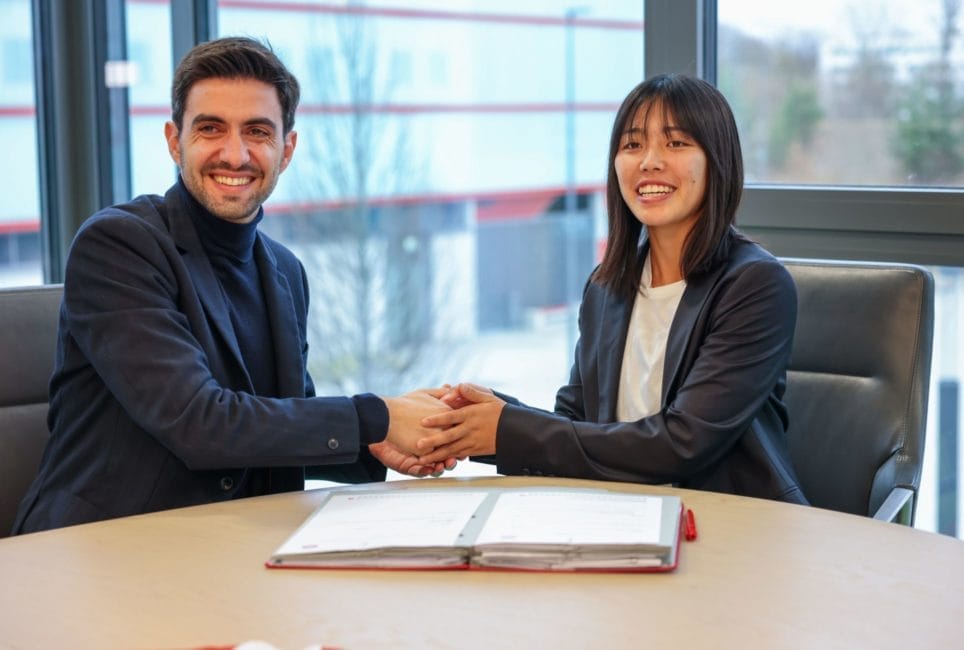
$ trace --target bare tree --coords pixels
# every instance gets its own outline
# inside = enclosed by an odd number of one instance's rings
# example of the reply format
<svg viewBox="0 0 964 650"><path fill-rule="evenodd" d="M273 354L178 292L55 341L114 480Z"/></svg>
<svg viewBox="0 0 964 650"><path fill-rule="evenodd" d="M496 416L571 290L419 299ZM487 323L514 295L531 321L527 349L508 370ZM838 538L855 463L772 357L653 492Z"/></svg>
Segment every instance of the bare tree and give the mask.
<svg viewBox="0 0 964 650"><path fill-rule="evenodd" d="M444 280L449 275L436 268L447 238L466 238L459 207L385 202L384 197L412 193L424 171L409 147L406 129L399 118L376 108L389 104L394 79L365 16L338 15L331 48L318 49L307 80L313 92L320 92L322 113L312 117L309 129L302 123L299 146L299 176L307 205L317 205L319 197L326 208L308 208L291 221L295 230L286 235L294 240L311 280L312 298L309 329L313 348L309 367L320 391L395 393L423 385L435 384L461 375L460 346L439 336L440 324L453 320L448 315L461 308Z"/></svg>

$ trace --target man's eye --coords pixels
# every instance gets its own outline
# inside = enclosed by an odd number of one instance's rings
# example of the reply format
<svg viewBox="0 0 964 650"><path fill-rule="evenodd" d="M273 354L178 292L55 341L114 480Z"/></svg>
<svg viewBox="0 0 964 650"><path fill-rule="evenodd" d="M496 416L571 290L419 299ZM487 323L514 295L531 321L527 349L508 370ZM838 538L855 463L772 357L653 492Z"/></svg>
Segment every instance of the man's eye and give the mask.
<svg viewBox="0 0 964 650"><path fill-rule="evenodd" d="M254 137L262 139L271 137L271 133L265 129L255 128L250 131L250 134Z"/></svg>

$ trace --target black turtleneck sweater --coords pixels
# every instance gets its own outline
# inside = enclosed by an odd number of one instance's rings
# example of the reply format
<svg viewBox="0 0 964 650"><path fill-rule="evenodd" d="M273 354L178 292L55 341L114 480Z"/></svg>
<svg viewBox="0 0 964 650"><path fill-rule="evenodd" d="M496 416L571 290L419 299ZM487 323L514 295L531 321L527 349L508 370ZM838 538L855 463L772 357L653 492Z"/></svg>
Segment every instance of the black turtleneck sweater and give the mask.
<svg viewBox="0 0 964 650"><path fill-rule="evenodd" d="M220 284L245 367L250 377L257 396L277 397L277 379L273 345L268 344L273 338L257 265L254 256L254 247L257 235L257 227L263 217L263 209L259 210L257 217L247 223L235 223L218 218L196 201L179 179L179 185L191 208L190 212L200 240Z"/></svg>
<svg viewBox="0 0 964 650"><path fill-rule="evenodd" d="M258 225L263 217L263 207L253 221L243 224L226 221L213 215L192 196L179 177L178 184L188 206L200 240L220 284L245 367L250 377L256 396L278 397L276 367L271 326L254 252ZM372 394L366 393L352 397L359 419L361 444L366 445L381 441L386 437L389 420L387 408L383 400Z"/></svg>

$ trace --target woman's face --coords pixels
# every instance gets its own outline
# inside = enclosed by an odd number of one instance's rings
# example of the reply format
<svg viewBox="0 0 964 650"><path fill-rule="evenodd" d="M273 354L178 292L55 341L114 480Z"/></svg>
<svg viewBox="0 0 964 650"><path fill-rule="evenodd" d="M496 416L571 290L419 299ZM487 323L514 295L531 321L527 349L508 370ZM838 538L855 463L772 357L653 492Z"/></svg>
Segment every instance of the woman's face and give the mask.
<svg viewBox="0 0 964 650"><path fill-rule="evenodd" d="M706 187L707 160L704 150L688 133L674 124L673 117L658 104L641 107L622 134L614 164L622 196L636 218L647 227L650 238L670 237L682 243L700 216Z"/></svg>

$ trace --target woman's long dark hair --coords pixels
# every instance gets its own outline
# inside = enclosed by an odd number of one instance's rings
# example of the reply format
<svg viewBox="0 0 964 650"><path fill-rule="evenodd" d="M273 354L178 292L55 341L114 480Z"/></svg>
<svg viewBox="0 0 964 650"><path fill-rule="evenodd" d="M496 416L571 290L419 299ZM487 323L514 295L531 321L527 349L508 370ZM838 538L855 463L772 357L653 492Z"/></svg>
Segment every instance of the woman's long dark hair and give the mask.
<svg viewBox="0 0 964 650"><path fill-rule="evenodd" d="M736 211L741 199L744 179L742 154L735 120L726 99L714 86L700 79L676 74L654 76L635 87L624 100L617 113L611 135L608 161L607 192L609 230L608 244L602 261L592 280L630 299L638 289L643 260L637 255L642 226L623 199L615 169L615 160L624 133L632 124L639 111L658 110L673 118L674 125L688 132L704 151L707 159L705 193L701 208L702 214L685 240L681 263L682 276L686 279L708 271L727 258L733 238L743 238L733 227Z"/></svg>

